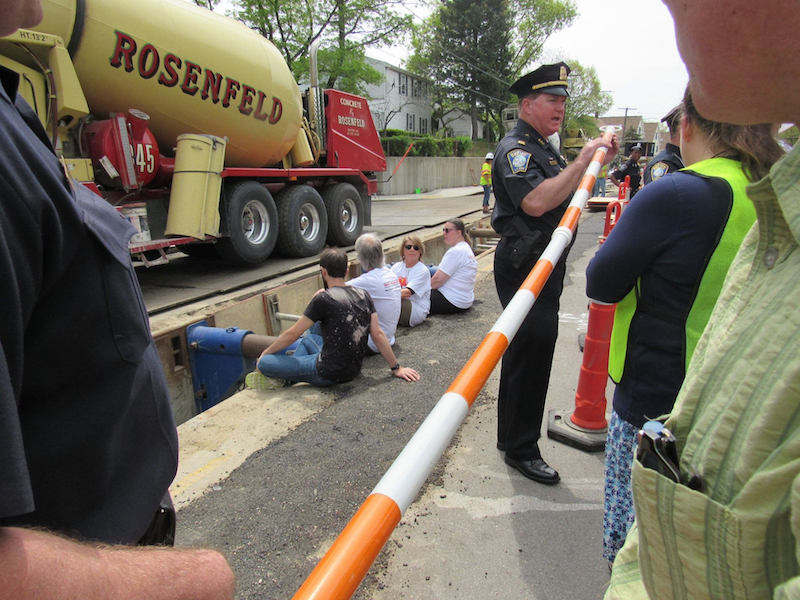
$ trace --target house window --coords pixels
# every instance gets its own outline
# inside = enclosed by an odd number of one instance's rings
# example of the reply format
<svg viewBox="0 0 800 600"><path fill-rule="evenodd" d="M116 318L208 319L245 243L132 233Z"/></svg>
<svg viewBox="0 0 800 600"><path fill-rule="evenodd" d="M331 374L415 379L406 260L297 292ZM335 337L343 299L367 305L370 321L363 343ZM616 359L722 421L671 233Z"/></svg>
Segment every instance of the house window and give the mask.
<svg viewBox="0 0 800 600"><path fill-rule="evenodd" d="M412 96L416 97L420 96L420 87L421 83L420 80L412 78L411 85L412 83Z"/></svg>
<svg viewBox="0 0 800 600"><path fill-rule="evenodd" d="M407 75L403 74L399 74L399 81L398 90L399 94L404 95L408 95L407 84Z"/></svg>
<svg viewBox="0 0 800 600"><path fill-rule="evenodd" d="M406 129L408 131L414 131L415 129L415 115L411 114L407 114L407 118Z"/></svg>
<svg viewBox="0 0 800 600"><path fill-rule="evenodd" d="M422 134L426 134L428 133L427 128L427 119L422 119L421 117L420 122L420 133Z"/></svg>

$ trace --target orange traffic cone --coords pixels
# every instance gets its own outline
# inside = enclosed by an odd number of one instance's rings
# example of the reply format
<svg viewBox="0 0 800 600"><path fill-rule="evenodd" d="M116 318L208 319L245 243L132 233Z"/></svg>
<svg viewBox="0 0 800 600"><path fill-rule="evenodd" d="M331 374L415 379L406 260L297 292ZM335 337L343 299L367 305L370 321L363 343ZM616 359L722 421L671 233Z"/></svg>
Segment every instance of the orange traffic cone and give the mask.
<svg viewBox="0 0 800 600"><path fill-rule="evenodd" d="M613 327L615 305L590 301L587 328L583 349L583 359L576 394L574 411L551 410L548 414L548 433L549 437L587 451L599 451L604 449L606 440L607 422L605 416L607 401L605 395L608 373L608 362L611 332ZM611 202L607 207L604 231L598 241L601 246L621 216L623 205L628 202L629 186L629 175L620 186L618 200Z"/></svg>
<svg viewBox="0 0 800 600"><path fill-rule="evenodd" d="M589 307L588 326L582 363L575 400L575 409L570 418L571 423L583 429L593 431L605 431L607 424L605 416L606 403L605 390L607 381L610 339L614 319L615 305L603 304L592 301Z"/></svg>
<svg viewBox="0 0 800 600"><path fill-rule="evenodd" d="M574 411L552 410L548 412L548 437L587 451L602 451L605 447L607 424L605 416L607 402L605 394L608 377L608 361L610 340L615 308L615 304L603 304L591 301L589 307L588 323L582 362L575 399Z"/></svg>

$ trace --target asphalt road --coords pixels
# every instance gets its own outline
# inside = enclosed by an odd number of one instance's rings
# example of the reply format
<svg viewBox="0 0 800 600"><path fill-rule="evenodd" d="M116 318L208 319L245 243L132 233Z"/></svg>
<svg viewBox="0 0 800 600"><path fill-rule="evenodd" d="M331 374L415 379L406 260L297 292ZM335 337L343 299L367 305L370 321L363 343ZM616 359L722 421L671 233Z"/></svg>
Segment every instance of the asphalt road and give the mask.
<svg viewBox="0 0 800 600"><path fill-rule="evenodd" d="M412 366L422 373L422 381L411 384L391 377L383 360L377 356L366 359L361 377L323 392L301 385L263 395L280 394L287 404L313 397L316 408L307 419L294 424L248 458L229 475L178 511L178 545L213 546L225 553L237 574L239 599L291 598L415 431L499 315L500 309L492 280L491 255L481 262L473 309L462 315L433 317L414 329L399 330L395 349L402 364ZM365 598L483 598L588 599L601 597L609 574L601 555L602 509L602 454L587 454L543 437L540 444L545 457L561 472L562 482L553 488L528 481L506 466L495 447L497 368L452 444L404 518L354 597ZM570 257L560 316L560 333L547 408L572 407L581 358L576 335L586 329L585 266L596 248L603 221L601 213L585 214ZM241 436L253 425L245 418L241 421Z"/></svg>

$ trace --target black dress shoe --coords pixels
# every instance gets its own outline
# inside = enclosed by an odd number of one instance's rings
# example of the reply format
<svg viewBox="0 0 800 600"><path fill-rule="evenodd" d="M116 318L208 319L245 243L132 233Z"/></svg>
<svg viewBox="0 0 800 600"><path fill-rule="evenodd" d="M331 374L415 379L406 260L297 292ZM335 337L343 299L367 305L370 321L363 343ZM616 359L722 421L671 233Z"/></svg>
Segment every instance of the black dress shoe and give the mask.
<svg viewBox="0 0 800 600"><path fill-rule="evenodd" d="M526 477L532 480L545 484L552 485L557 483L560 479L558 472L551 467L541 458L531 459L515 459L506 455L504 459L506 463L517 470Z"/></svg>

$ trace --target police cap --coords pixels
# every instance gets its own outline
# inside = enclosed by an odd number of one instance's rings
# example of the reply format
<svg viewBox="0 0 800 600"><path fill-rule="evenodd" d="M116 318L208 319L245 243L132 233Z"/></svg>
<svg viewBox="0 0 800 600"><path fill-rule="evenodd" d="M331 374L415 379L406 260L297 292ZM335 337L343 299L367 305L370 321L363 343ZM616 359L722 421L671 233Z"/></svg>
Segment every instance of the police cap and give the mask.
<svg viewBox="0 0 800 600"><path fill-rule="evenodd" d="M679 124L679 119L682 114L683 110L682 104L678 104L669 111L661 120L661 122L665 123L670 131L672 133L676 131Z"/></svg>
<svg viewBox="0 0 800 600"><path fill-rule="evenodd" d="M567 78L570 72L569 66L563 62L558 63L543 65L535 70L524 75L518 79L515 83L510 86L509 90L520 98L536 93L542 92L554 95L569 96L567 89Z"/></svg>

